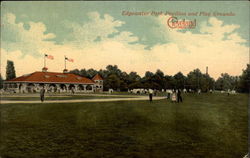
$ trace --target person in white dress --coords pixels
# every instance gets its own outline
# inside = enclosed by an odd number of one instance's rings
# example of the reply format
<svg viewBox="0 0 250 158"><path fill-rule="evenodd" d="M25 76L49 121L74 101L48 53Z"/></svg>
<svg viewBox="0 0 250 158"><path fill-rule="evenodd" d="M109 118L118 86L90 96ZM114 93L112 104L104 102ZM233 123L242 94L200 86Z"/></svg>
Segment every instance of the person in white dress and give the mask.
<svg viewBox="0 0 250 158"><path fill-rule="evenodd" d="M177 100L176 92L174 90L171 97L172 102L176 102Z"/></svg>

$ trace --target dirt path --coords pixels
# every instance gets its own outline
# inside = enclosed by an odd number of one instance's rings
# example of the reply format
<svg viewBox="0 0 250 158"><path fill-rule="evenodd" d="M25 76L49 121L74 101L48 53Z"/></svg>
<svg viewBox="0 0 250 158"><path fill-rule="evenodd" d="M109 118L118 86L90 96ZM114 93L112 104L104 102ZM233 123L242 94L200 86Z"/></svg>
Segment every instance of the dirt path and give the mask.
<svg viewBox="0 0 250 158"><path fill-rule="evenodd" d="M87 102L106 102L123 101L128 101L145 100L149 100L148 96L139 96L141 97L127 98L115 98L99 99L83 99L67 100L45 100L44 103L70 103ZM1 100L0 103L3 104L13 104L24 103L28 104L35 103L41 103L41 101L16 101L12 100L14 101L8 100ZM165 99L165 97L153 97L153 100L158 100Z"/></svg>

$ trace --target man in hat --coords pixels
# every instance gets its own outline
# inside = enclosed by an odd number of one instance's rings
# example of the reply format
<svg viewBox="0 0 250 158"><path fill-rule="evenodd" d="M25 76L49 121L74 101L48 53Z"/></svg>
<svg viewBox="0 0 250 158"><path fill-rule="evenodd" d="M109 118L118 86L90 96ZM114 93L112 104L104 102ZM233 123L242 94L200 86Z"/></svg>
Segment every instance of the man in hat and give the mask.
<svg viewBox="0 0 250 158"><path fill-rule="evenodd" d="M44 100L44 96L45 92L44 85L40 91L40 99L42 103Z"/></svg>

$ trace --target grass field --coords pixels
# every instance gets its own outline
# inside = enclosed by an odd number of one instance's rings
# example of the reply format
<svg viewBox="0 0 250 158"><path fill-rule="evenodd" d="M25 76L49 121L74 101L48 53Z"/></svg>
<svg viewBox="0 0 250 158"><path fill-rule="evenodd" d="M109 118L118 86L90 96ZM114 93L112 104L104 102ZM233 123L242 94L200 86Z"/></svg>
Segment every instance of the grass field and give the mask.
<svg viewBox="0 0 250 158"><path fill-rule="evenodd" d="M153 101L153 104L146 101L131 101L109 102L85 103L40 104L11 104L1 105L1 146L0 151L2 158L8 157L23 158L67 158L77 158L81 157L88 158L161 158L240 158L247 154L248 146L247 142L248 138L248 95L242 94L228 96L225 94L189 94L184 96L184 103L177 104L164 100Z"/></svg>

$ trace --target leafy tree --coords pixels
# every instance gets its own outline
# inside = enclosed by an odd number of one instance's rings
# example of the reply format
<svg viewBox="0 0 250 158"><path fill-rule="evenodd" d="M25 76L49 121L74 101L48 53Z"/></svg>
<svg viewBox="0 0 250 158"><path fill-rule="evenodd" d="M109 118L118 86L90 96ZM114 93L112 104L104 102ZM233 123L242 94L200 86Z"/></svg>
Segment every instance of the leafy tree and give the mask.
<svg viewBox="0 0 250 158"><path fill-rule="evenodd" d="M215 82L213 78L211 78L208 74L204 74L198 69L196 69L194 70L189 73L188 73L186 81L185 88L190 88L195 90L200 89L204 92L206 92L210 89L213 89L214 85L214 81Z"/></svg>
<svg viewBox="0 0 250 158"><path fill-rule="evenodd" d="M17 77L16 76L14 65L14 62L9 60L7 60L6 75L6 80L10 80Z"/></svg>
<svg viewBox="0 0 250 158"><path fill-rule="evenodd" d="M112 74L108 76L104 81L104 83L105 87L104 87L107 91L110 87L111 88L115 90L120 90L120 86L121 82L119 78L116 74Z"/></svg>
<svg viewBox="0 0 250 158"><path fill-rule="evenodd" d="M107 78L108 72L107 74L107 70L102 70L101 68L98 72L104 79Z"/></svg>
<svg viewBox="0 0 250 158"><path fill-rule="evenodd" d="M186 87L190 88L195 90L200 89L200 81L202 77L202 74L200 70L198 69L196 69L190 72L189 73L187 76L187 83Z"/></svg>
<svg viewBox="0 0 250 158"><path fill-rule="evenodd" d="M236 88L235 82L236 78L237 77L230 76L230 75L226 73L222 73L220 77L217 79L216 84L216 89L221 90L227 90L231 89L231 90Z"/></svg>
<svg viewBox="0 0 250 158"><path fill-rule="evenodd" d="M79 75L84 77L88 77L87 70L85 69L81 69L79 73Z"/></svg>
<svg viewBox="0 0 250 158"><path fill-rule="evenodd" d="M203 90L204 88L206 92L207 91L211 89L214 89L215 81L214 79L207 74L205 74L206 75L203 75L204 80L205 78L205 82L203 86Z"/></svg>
<svg viewBox="0 0 250 158"><path fill-rule="evenodd" d="M130 84L129 84L128 88L130 89L139 88L143 88L143 86L141 82L140 81L136 81L134 82Z"/></svg>
<svg viewBox="0 0 250 158"><path fill-rule="evenodd" d="M117 74L115 75L120 76L121 75L121 71L118 67L117 65L112 66L114 65L108 65L106 68L108 75L113 74Z"/></svg>
<svg viewBox="0 0 250 158"><path fill-rule="evenodd" d="M126 72L122 72L120 78L121 82L120 87L121 91L126 91L130 88L128 86L130 82L129 80L129 76Z"/></svg>
<svg viewBox="0 0 250 158"><path fill-rule="evenodd" d="M179 89L183 89L186 81L186 77L180 72L178 72L178 73L174 75L174 78L175 88Z"/></svg>
<svg viewBox="0 0 250 158"><path fill-rule="evenodd" d="M154 75L154 73L149 71L146 71L145 76L146 79L150 80Z"/></svg>
<svg viewBox="0 0 250 158"><path fill-rule="evenodd" d="M148 88L161 90L162 89L186 88L188 89L190 88L195 90L200 89L203 91L206 91L210 89L214 89L214 87L219 90L236 89L242 92L249 92L249 86L250 66L247 64L247 69L243 71L242 75L240 77L236 76L231 76L226 73L222 74L220 78L219 77L215 83L215 80L207 74L203 74L199 69L195 69L188 73L187 77L180 72L179 72L173 76L165 75L162 71L158 69L155 73L147 71L142 79L136 72L130 72L129 74L125 72L120 70L117 65L108 65L103 71L102 69L98 71L91 68L87 70L82 68L81 70L75 69L69 72L82 76L86 77L91 78L98 73L104 78L104 90L108 90L110 88L117 90L127 91L128 89L139 88L144 88L148 89Z"/></svg>
<svg viewBox="0 0 250 158"><path fill-rule="evenodd" d="M172 89L176 88L175 83L176 83L174 77L167 75L164 77L166 82L166 87L164 88L168 89Z"/></svg>
<svg viewBox="0 0 250 158"><path fill-rule="evenodd" d="M147 89L151 88L149 89L152 89L152 83L153 81L152 80L154 75L155 74L149 71L147 71L144 76L145 77L141 78L142 87Z"/></svg>
<svg viewBox="0 0 250 158"><path fill-rule="evenodd" d="M86 73L88 78L93 78L97 73L97 71L92 68L91 68L87 70Z"/></svg>
<svg viewBox="0 0 250 158"><path fill-rule="evenodd" d="M74 73L72 74L80 75L80 71L78 69L74 69L74 70L69 71L69 73Z"/></svg>
<svg viewBox="0 0 250 158"><path fill-rule="evenodd" d="M128 88L128 84L123 80L120 80L120 90L123 91L127 91L129 87Z"/></svg>
<svg viewBox="0 0 250 158"><path fill-rule="evenodd" d="M128 76L129 84L134 83L132 82L137 82L141 79L139 75L138 76L137 72L130 72Z"/></svg>
<svg viewBox="0 0 250 158"><path fill-rule="evenodd" d="M159 69L158 69L155 74L157 76L159 76L159 78L164 78L164 73Z"/></svg>
<svg viewBox="0 0 250 158"><path fill-rule="evenodd" d="M166 82L164 77L164 73L160 70L158 69L154 75L153 75L151 79L152 81L152 83L151 83L153 87L151 87L151 88L160 90L164 88L165 90L166 86Z"/></svg>
<svg viewBox="0 0 250 158"><path fill-rule="evenodd" d="M3 79L0 73L0 89L4 88L3 87Z"/></svg>
<svg viewBox="0 0 250 158"><path fill-rule="evenodd" d="M238 90L241 92L248 92L249 94L250 80L250 65L248 64L246 69L244 70L243 71L241 77L240 75L238 86L239 86Z"/></svg>

